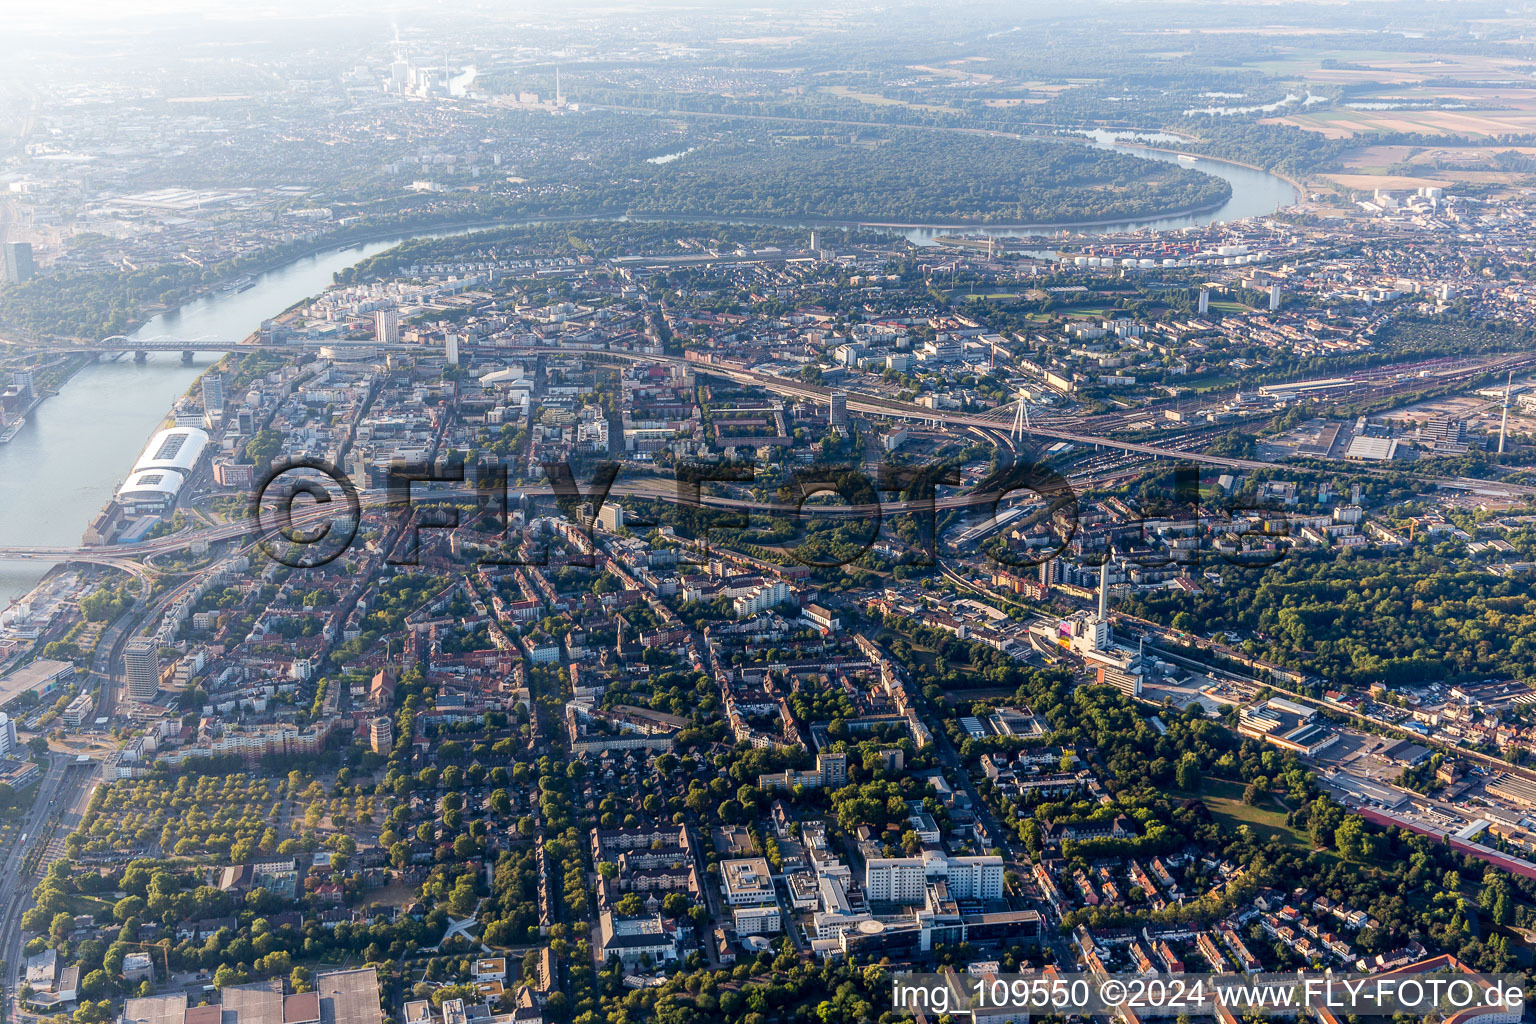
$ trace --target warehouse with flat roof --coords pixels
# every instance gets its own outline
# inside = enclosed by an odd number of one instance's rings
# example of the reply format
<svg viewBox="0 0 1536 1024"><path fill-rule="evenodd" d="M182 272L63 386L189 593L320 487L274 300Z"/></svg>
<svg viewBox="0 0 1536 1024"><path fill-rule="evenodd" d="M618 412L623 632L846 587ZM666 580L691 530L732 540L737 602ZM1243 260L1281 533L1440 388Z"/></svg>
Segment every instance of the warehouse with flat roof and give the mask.
<svg viewBox="0 0 1536 1024"><path fill-rule="evenodd" d="M27 692L35 692L40 696L50 693L73 676L75 671L73 663L49 659L37 659L0 677L0 707L4 707Z"/></svg>

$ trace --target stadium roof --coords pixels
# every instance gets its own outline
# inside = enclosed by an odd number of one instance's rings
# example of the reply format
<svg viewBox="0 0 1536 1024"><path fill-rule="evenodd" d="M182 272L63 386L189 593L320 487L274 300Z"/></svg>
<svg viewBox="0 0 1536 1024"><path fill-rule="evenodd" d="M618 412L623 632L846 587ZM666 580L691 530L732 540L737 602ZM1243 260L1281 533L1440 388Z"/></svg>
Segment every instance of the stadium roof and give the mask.
<svg viewBox="0 0 1536 1024"><path fill-rule="evenodd" d="M197 427L175 427L160 431L151 439L133 468L134 473L151 469L172 470L186 475L194 467L209 443L209 435Z"/></svg>
<svg viewBox="0 0 1536 1024"><path fill-rule="evenodd" d="M137 501L169 500L175 498L184 482L182 474L172 471L157 469L137 470L122 484L117 493L117 498L122 501L132 502Z"/></svg>

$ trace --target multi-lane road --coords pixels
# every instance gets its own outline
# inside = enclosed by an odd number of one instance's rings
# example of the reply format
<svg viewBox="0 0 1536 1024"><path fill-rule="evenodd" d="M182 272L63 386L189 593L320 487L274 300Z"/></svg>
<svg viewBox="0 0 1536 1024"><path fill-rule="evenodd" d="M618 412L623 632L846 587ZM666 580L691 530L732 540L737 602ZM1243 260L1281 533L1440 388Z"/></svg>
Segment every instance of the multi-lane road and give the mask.
<svg viewBox="0 0 1536 1024"><path fill-rule="evenodd" d="M73 756L54 754L37 790L33 805L21 827L25 840L15 843L0 866L0 956L5 962L4 974L5 996L12 1021L19 1018L14 1000L19 988L17 981L23 960L20 922L22 916L32 905L31 895L35 882L28 856L35 850L44 854L51 837L67 835L78 823L87 805L97 777L98 764L77 765Z"/></svg>
<svg viewBox="0 0 1536 1024"><path fill-rule="evenodd" d="M38 785L32 806L18 832L18 839L0 864L0 957L6 965L0 977L10 1021L22 1020L16 999L19 989L18 979L22 964L21 917L32 905L31 895L37 878L62 851L62 843L83 818L95 788L116 763L110 755L105 762L83 761L66 752L54 752ZM111 624L98 640L90 677L101 685L97 714L110 717L115 707L122 651L144 614L135 607Z"/></svg>

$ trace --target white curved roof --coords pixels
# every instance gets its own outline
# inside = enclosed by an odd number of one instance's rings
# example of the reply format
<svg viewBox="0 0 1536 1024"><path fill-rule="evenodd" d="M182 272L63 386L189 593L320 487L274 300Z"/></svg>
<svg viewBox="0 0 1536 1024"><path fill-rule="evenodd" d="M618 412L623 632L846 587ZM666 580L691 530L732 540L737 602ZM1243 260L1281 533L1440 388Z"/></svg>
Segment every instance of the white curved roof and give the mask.
<svg viewBox="0 0 1536 1024"><path fill-rule="evenodd" d="M117 491L118 500L130 502L139 501L150 501L174 499L184 482L183 476L177 472L163 469L135 470Z"/></svg>
<svg viewBox="0 0 1536 1024"><path fill-rule="evenodd" d="M209 443L209 435L198 427L174 427L157 432L151 439L133 468L134 473L154 469L171 470L185 475L191 471Z"/></svg>

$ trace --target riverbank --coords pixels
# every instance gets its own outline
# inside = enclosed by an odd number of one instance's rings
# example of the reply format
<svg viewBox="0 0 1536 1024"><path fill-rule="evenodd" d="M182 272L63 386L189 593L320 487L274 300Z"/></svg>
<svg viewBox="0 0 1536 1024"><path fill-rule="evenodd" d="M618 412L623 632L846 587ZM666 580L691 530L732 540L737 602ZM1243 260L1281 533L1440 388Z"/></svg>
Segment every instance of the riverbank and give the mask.
<svg viewBox="0 0 1536 1024"><path fill-rule="evenodd" d="M0 491L0 546L73 548L80 544L83 529L113 495L148 440L161 425L170 409L216 360L202 355L193 366L183 365L177 353L151 355L147 363L94 361L82 366L58 392L48 396L28 415L26 425L8 444L0 445L0 472L20 484ZM0 607L31 592L55 564L51 560L0 560Z"/></svg>
<svg viewBox="0 0 1536 1024"><path fill-rule="evenodd" d="M258 285L263 277L299 262L380 242L402 243L414 239L544 223L555 223L622 218L624 213L610 210L593 213L554 214L514 219L459 218L422 222L415 226L397 224L342 238L331 236L304 248L272 256L254 265L242 263L232 268L228 275L193 288L176 304L151 303L144 306L130 328L128 338L136 335L157 319L194 304L228 295L242 295ZM0 343L19 347L38 346L42 342L0 334ZM103 339L74 336L48 339L63 343L95 344ZM250 286L231 292L228 285L245 277L255 278ZM233 342L241 339L224 339Z"/></svg>
<svg viewBox="0 0 1536 1024"><path fill-rule="evenodd" d="M1138 149L1192 159L1224 164L1268 175L1284 182L1292 187L1298 194L1298 201L1305 195L1307 190L1304 184L1289 176L1274 170L1253 164L1229 158L1218 157L1206 154L1154 146L1132 142L1116 142L1115 145L1128 149Z"/></svg>
<svg viewBox="0 0 1536 1024"><path fill-rule="evenodd" d="M1144 220L1148 222L1177 217L1194 216L1218 210L1232 200L1230 193L1226 197L1206 203L1189 204L1157 212L1086 221L1025 224L1003 224L988 222L960 221L949 223L931 224L867 221L853 222L851 226L863 228L882 228L931 231L950 230L974 230L1007 232L1030 231L1065 231L1125 224Z"/></svg>
<svg viewBox="0 0 1536 1024"><path fill-rule="evenodd" d="M1181 220L1202 223L1201 218L1237 219L1260 212L1271 189L1206 168L1190 168L1225 179L1229 186L1227 197L1156 210L1088 219L1069 219L1031 223L1002 223L966 218L896 221L874 217L831 217L825 216L759 217L715 213L655 212L603 207L575 212L503 216L469 215L409 219L385 225L334 232L301 248L286 248L236 263L225 277L196 285L175 308L148 302L136 312L134 333L189 306L230 295L245 295L268 274L301 261L386 242L399 244L413 239L513 227L592 221L632 221L638 223L717 223L804 230L823 228L903 232L914 245L931 244L933 235L956 230L975 230L995 234L1074 233L1177 228ZM1094 146L1145 159L1166 162L1202 161L1214 167L1232 168L1289 187L1292 203L1304 189L1298 182L1243 162L1130 141L1105 142L1056 136L1028 136L1062 144ZM253 277L247 288L231 291L230 282ZM30 343L11 336L2 340L18 345ZM969 132L983 129L949 129Z"/></svg>

